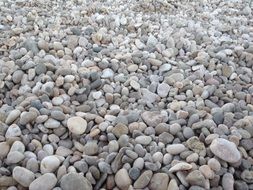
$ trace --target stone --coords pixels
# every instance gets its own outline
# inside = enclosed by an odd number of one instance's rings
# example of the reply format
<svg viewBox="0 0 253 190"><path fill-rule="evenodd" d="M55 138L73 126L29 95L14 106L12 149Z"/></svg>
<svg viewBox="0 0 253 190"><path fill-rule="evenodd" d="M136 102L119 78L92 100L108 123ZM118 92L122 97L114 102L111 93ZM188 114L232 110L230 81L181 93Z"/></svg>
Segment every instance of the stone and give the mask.
<svg viewBox="0 0 253 190"><path fill-rule="evenodd" d="M62 190L83 190L83 189L87 190L91 190L93 189L91 184L88 179L81 175L81 174L70 172L62 177L60 181L60 186Z"/></svg>
<svg viewBox="0 0 253 190"><path fill-rule="evenodd" d="M45 174L46 173L51 173L55 171L60 165L60 161L56 156L52 155L53 156L47 156L44 158L42 160L40 164L40 167L41 173Z"/></svg>
<svg viewBox="0 0 253 190"><path fill-rule="evenodd" d="M19 84L21 81L23 77L24 73L22 70L17 70L13 73L12 78L12 79L15 84Z"/></svg>
<svg viewBox="0 0 253 190"><path fill-rule="evenodd" d="M168 119L166 115L162 114L160 113L162 112L154 111L146 111L142 113L141 116L145 123L149 126L154 127L160 123L165 123L167 120Z"/></svg>
<svg viewBox="0 0 253 190"><path fill-rule="evenodd" d="M236 146L234 143L229 141L225 139L219 138L213 140L210 146L210 148L213 154L223 160L230 163L235 163L241 160L241 155Z"/></svg>
<svg viewBox="0 0 253 190"><path fill-rule="evenodd" d="M40 51L39 50L37 42L32 39L27 39L24 43L23 45L25 49L26 48L27 51L30 51L34 53L35 54L36 54Z"/></svg>
<svg viewBox="0 0 253 190"><path fill-rule="evenodd" d="M35 68L35 73L38 75L42 74L46 74L47 70L47 68L45 64L43 63L38 63L36 67Z"/></svg>
<svg viewBox="0 0 253 190"><path fill-rule="evenodd" d="M195 170L191 172L187 175L186 180L189 184L194 185L200 186L201 187L205 187L205 178L199 170Z"/></svg>
<svg viewBox="0 0 253 190"><path fill-rule="evenodd" d="M169 171L170 172L172 173L175 172L183 170L188 170L192 169L192 165L184 162L180 162L170 168Z"/></svg>
<svg viewBox="0 0 253 190"><path fill-rule="evenodd" d="M24 154L18 151L11 151L7 156L7 162L10 164L16 164L23 160L25 158Z"/></svg>
<svg viewBox="0 0 253 190"><path fill-rule="evenodd" d="M10 125L12 126L9 126L8 130L6 132L5 137L8 138L13 137L17 137L21 136L22 133L21 130L18 125L14 124Z"/></svg>
<svg viewBox="0 0 253 190"><path fill-rule="evenodd" d="M91 140L93 141L88 141L84 146L84 154L87 155L91 156L97 154L98 152L98 148L97 141L95 140Z"/></svg>
<svg viewBox="0 0 253 190"><path fill-rule="evenodd" d="M10 145L6 142L0 142L0 151L1 149L0 154L0 159L1 159L5 158L8 154L10 149Z"/></svg>
<svg viewBox="0 0 253 190"><path fill-rule="evenodd" d="M248 183L253 183L253 171L248 170L244 170L241 174L241 179Z"/></svg>
<svg viewBox="0 0 253 190"><path fill-rule="evenodd" d="M34 173L27 169L23 167L17 166L13 169L13 178L20 184L24 187L29 187L29 186L35 178L35 177Z"/></svg>
<svg viewBox="0 0 253 190"><path fill-rule="evenodd" d="M72 117L68 119L67 124L67 126L71 133L78 135L79 135L83 134L86 130L87 126L87 124L86 120L85 120L82 118L78 116L74 117Z"/></svg>
<svg viewBox="0 0 253 190"><path fill-rule="evenodd" d="M135 142L139 144L146 145L150 144L152 140L153 139L149 136L139 136L135 138Z"/></svg>
<svg viewBox="0 0 253 190"><path fill-rule="evenodd" d="M35 120L37 116L37 115L36 113L31 111L32 112L22 112L20 116L20 121L18 122L22 125L25 125Z"/></svg>
<svg viewBox="0 0 253 190"><path fill-rule="evenodd" d="M224 190L230 190L234 189L234 178L232 174L230 173L225 173L222 178L222 186Z"/></svg>
<svg viewBox="0 0 253 190"><path fill-rule="evenodd" d="M171 179L169 183L168 188L167 190L179 190L179 188L175 179Z"/></svg>
<svg viewBox="0 0 253 190"><path fill-rule="evenodd" d="M236 180L234 184L235 189L238 190L248 190L249 188L246 182L245 182L241 180Z"/></svg>
<svg viewBox="0 0 253 190"><path fill-rule="evenodd" d="M140 176L141 172L139 168L135 167L131 168L129 170L129 177L133 180L135 180Z"/></svg>
<svg viewBox="0 0 253 190"><path fill-rule="evenodd" d="M208 160L208 165L212 170L216 172L220 171L221 167L221 165L217 159L213 158L212 158Z"/></svg>
<svg viewBox="0 0 253 190"><path fill-rule="evenodd" d="M190 138L189 138L186 143L188 148L201 155L204 156L206 155L206 149L204 143L203 143L198 139L199 138L195 136Z"/></svg>
<svg viewBox="0 0 253 190"><path fill-rule="evenodd" d="M12 110L8 115L5 121L6 124L9 125L11 124L20 116L21 112L20 110Z"/></svg>
<svg viewBox="0 0 253 190"><path fill-rule="evenodd" d="M59 127L60 127L61 123L58 121L54 119L50 118L44 123L44 126L49 129L55 129Z"/></svg>
<svg viewBox="0 0 253 190"><path fill-rule="evenodd" d="M168 186L169 178L168 174L164 173L157 173L155 174L154 174L150 182L149 188L151 189L149 190L167 190Z"/></svg>
<svg viewBox="0 0 253 190"><path fill-rule="evenodd" d="M169 145L166 147L166 151L170 154L175 155L179 154L187 149L186 148L183 144L170 144L172 145Z"/></svg>
<svg viewBox="0 0 253 190"><path fill-rule="evenodd" d="M44 174L40 176L31 183L29 187L29 190L52 190L55 186L57 182L57 180L56 176L52 173L48 173Z"/></svg>
<svg viewBox="0 0 253 190"><path fill-rule="evenodd" d="M127 170L125 168L121 168L123 169L118 170L116 174L115 175L115 182L118 187L123 190L127 190L132 183L132 181L129 176Z"/></svg>
<svg viewBox="0 0 253 190"><path fill-rule="evenodd" d="M139 189L144 189L149 183L153 175L153 172L151 170L148 170L144 171L134 183L134 188Z"/></svg>
<svg viewBox="0 0 253 190"><path fill-rule="evenodd" d="M162 98L163 98L167 97L170 90L170 86L166 83L162 83L158 85L157 90L158 95Z"/></svg>
<svg viewBox="0 0 253 190"><path fill-rule="evenodd" d="M128 132L129 131L127 126L121 123L118 123L112 130L112 132L118 139L121 135L126 134L127 136Z"/></svg>
<svg viewBox="0 0 253 190"><path fill-rule="evenodd" d="M214 173L212 169L207 165L203 165L199 167L199 171L203 174L206 179L213 179L214 177Z"/></svg>
<svg viewBox="0 0 253 190"><path fill-rule="evenodd" d="M158 95L154 93L149 91L148 89L142 88L141 87L142 99L147 102L152 104L153 103L157 101L155 100L157 100L159 96Z"/></svg>
<svg viewBox="0 0 253 190"><path fill-rule="evenodd" d="M140 89L140 85L137 81L133 80L130 81L130 85L134 90L138 91Z"/></svg>

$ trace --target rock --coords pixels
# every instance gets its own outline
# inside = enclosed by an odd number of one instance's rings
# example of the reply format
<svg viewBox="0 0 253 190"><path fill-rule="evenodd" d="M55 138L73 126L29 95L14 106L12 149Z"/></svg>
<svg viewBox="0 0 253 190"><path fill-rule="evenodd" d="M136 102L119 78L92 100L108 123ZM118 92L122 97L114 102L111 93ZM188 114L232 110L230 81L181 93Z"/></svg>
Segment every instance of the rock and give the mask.
<svg viewBox="0 0 253 190"><path fill-rule="evenodd" d="M159 96L156 94L151 92L147 89L143 88L141 88L141 92L143 97L142 97L144 101L145 101L152 104L153 103L157 101L155 100L157 100Z"/></svg>
<svg viewBox="0 0 253 190"><path fill-rule="evenodd" d="M175 155L179 154L187 149L186 148L183 144L171 144L173 145L169 145L166 147L166 151L170 154Z"/></svg>
<svg viewBox="0 0 253 190"><path fill-rule="evenodd" d="M169 172L175 172L183 170L188 170L192 169L192 165L184 162L179 162L181 163L178 163L169 169Z"/></svg>
<svg viewBox="0 0 253 190"><path fill-rule="evenodd" d="M112 78L114 75L113 69L112 71L110 68L105 68L107 69L104 69L102 74L101 77L102 78Z"/></svg>
<svg viewBox="0 0 253 190"><path fill-rule="evenodd" d="M162 114L160 113L162 112L154 111L146 111L142 113L141 116L145 123L149 126L154 127L158 124L161 123L165 123L167 120L168 119L166 115Z"/></svg>
<svg viewBox="0 0 253 190"><path fill-rule="evenodd" d="M236 180L234 184L235 189L238 190L248 190L249 188L246 182L245 182L241 180Z"/></svg>
<svg viewBox="0 0 253 190"><path fill-rule="evenodd" d="M27 51L30 51L34 53L35 54L37 54L39 51L38 47L37 42L32 39L27 39L24 43L23 45L25 49L26 48Z"/></svg>
<svg viewBox="0 0 253 190"><path fill-rule="evenodd" d="M203 165L199 167L199 171L203 174L206 179L213 179L214 177L214 173L208 165Z"/></svg>
<svg viewBox="0 0 253 190"><path fill-rule="evenodd" d="M20 121L18 122L22 125L25 125L35 120L37 116L37 115L36 113L31 111L32 112L22 112L20 116Z"/></svg>
<svg viewBox="0 0 253 190"><path fill-rule="evenodd" d="M52 173L47 173L43 175L42 175L36 179L30 184L29 189L30 190L52 190L55 186L57 182L57 180L56 176Z"/></svg>
<svg viewBox="0 0 253 190"><path fill-rule="evenodd" d="M139 136L135 138L135 142L139 144L146 145L150 144L150 143L152 140L153 139L149 136Z"/></svg>
<svg viewBox="0 0 253 190"><path fill-rule="evenodd" d="M123 190L127 190L132 183L131 179L130 178L126 169L124 168L123 168L118 171L117 172L115 175L115 182L118 187Z"/></svg>
<svg viewBox="0 0 253 190"><path fill-rule="evenodd" d="M227 162L231 163L235 163L241 160L241 155L237 148L235 144L227 140L219 138L213 140L210 146L210 148L213 154L218 157Z"/></svg>
<svg viewBox="0 0 253 190"><path fill-rule="evenodd" d="M175 179L171 179L169 183L168 188L167 190L179 190L179 188Z"/></svg>
<svg viewBox="0 0 253 190"><path fill-rule="evenodd" d="M13 73L12 78L12 79L15 84L19 84L21 81L23 77L24 73L22 70L17 70ZM20 116L20 113L19 114Z"/></svg>
<svg viewBox="0 0 253 190"><path fill-rule="evenodd" d="M17 166L13 169L13 178L20 184L24 187L29 187L29 186L35 178L35 177L34 173L27 169L23 167Z"/></svg>
<svg viewBox="0 0 253 190"><path fill-rule="evenodd" d="M60 186L62 190L83 190L83 189L87 190L91 190L93 189L91 183L85 177L80 174L74 173L71 172L63 176L60 181Z"/></svg>
<svg viewBox="0 0 253 190"><path fill-rule="evenodd" d="M224 190L230 190L234 189L234 178L232 174L228 173L227 173L223 175L222 180L222 186Z"/></svg>
<svg viewBox="0 0 253 190"><path fill-rule="evenodd" d="M134 90L138 91L140 89L140 85L137 81L133 80L130 81L130 85Z"/></svg>
<svg viewBox="0 0 253 190"><path fill-rule="evenodd" d="M60 161L56 156L52 155L53 156L46 156L46 157L42 159L40 166L41 173L45 174L46 173L51 173L55 171L60 165Z"/></svg>
<svg viewBox="0 0 253 190"><path fill-rule="evenodd" d="M44 123L44 126L49 129L55 129L59 127L60 127L61 123L58 121L54 119L50 118Z"/></svg>
<svg viewBox="0 0 253 190"><path fill-rule="evenodd" d="M6 142L0 142L0 151L1 149L0 154L0 159L2 159L6 157L9 152L10 148L10 145Z"/></svg>
<svg viewBox="0 0 253 190"><path fill-rule="evenodd" d="M131 168L130 168L129 172L129 176L132 180L136 180L140 175L140 173L141 173L139 168L135 167Z"/></svg>
<svg viewBox="0 0 253 190"><path fill-rule="evenodd" d="M147 46L152 47L156 46L156 45L158 42L158 40L152 35L151 34L148 38L147 42Z"/></svg>
<svg viewBox="0 0 253 190"><path fill-rule="evenodd" d="M12 110L8 115L5 121L6 124L9 125L11 124L20 116L21 112L20 110Z"/></svg>
<svg viewBox="0 0 253 190"><path fill-rule="evenodd" d="M7 156L7 162L10 164L14 164L18 163L24 159L25 158L24 154L18 151L11 151Z"/></svg>
<svg viewBox="0 0 253 190"><path fill-rule="evenodd" d="M43 63L38 63L35 69L35 73L38 75L42 74L46 74L47 70L47 68L45 64Z"/></svg>
<svg viewBox="0 0 253 190"><path fill-rule="evenodd" d="M187 175L186 180L189 184L193 185L202 186L200 187L205 187L205 179L201 172L199 170L195 170L191 172Z"/></svg>
<svg viewBox="0 0 253 190"><path fill-rule="evenodd" d="M201 155L204 156L206 155L206 149L204 143L200 142L201 141L197 138L199 137L193 136L195 137L190 137L192 138L188 139L186 143L188 148Z"/></svg>
<svg viewBox="0 0 253 190"><path fill-rule="evenodd" d="M169 177L166 173L158 173L154 174L150 182L149 188L151 189L149 190L167 190L168 187Z"/></svg>
<svg viewBox="0 0 253 190"><path fill-rule="evenodd" d="M74 134L79 135L83 134L86 130L87 126L87 124L86 120L85 120L82 118L78 116L74 117L72 117L68 119L67 124L68 128L70 131L71 132Z"/></svg>
<svg viewBox="0 0 253 190"><path fill-rule="evenodd" d="M139 189L144 189L149 183L153 175L153 172L151 170L147 170L143 172L140 176L134 183L134 188Z"/></svg>
<svg viewBox="0 0 253 190"><path fill-rule="evenodd" d="M167 97L170 89L170 86L169 85L165 83L162 83L158 85L157 90L158 95L162 98L163 98Z"/></svg>
<svg viewBox="0 0 253 190"><path fill-rule="evenodd" d="M10 126L9 127L5 135L6 138L14 137L18 137L21 136L22 133L21 130L18 125L14 124L13 124Z"/></svg>
<svg viewBox="0 0 253 190"><path fill-rule="evenodd" d="M112 132L118 139L121 135L126 134L127 136L128 132L128 127L125 125L121 123L118 123L112 130Z"/></svg>
<svg viewBox="0 0 253 190"><path fill-rule="evenodd" d="M245 170L241 173L241 180L242 178L245 182L249 183L253 183L253 171Z"/></svg>
<svg viewBox="0 0 253 190"><path fill-rule="evenodd" d="M212 170L216 172L220 171L221 167L221 165L217 159L213 158L212 158L208 160L208 165Z"/></svg>
<svg viewBox="0 0 253 190"><path fill-rule="evenodd" d="M84 154L86 155L90 155L88 156L94 155L98 153L98 148L97 141L95 140L91 140L93 141L88 141L84 146Z"/></svg>

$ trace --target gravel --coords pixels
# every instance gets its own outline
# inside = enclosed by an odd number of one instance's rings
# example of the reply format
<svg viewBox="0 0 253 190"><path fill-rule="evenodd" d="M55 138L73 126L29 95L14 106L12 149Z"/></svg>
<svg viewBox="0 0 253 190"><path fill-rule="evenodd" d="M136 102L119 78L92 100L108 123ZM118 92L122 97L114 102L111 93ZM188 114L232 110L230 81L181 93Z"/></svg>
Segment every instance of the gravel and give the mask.
<svg viewBox="0 0 253 190"><path fill-rule="evenodd" d="M92 1L72 0L44 1L6 0L0 2L0 175L0 189L7 190L28 189L32 190L129 189L171 190L234 189L246 190L253 188L253 158L253 83L253 46L252 3L243 0L229 1L184 0L180 1L132 1L120 0Z"/></svg>

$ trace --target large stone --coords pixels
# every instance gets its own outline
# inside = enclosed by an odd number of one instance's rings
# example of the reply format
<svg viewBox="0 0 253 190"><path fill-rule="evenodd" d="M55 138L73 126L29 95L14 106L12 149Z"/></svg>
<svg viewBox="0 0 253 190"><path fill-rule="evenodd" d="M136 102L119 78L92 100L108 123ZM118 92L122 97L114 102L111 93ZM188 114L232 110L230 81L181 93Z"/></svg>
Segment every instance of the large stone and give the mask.
<svg viewBox="0 0 253 190"><path fill-rule="evenodd" d="M63 190L92 190L92 186L90 182L83 176L77 173L69 173L65 175L61 178L60 186L62 189Z"/></svg>
<svg viewBox="0 0 253 190"><path fill-rule="evenodd" d="M82 118L78 116L74 117L72 117L68 119L67 124L68 128L73 134L80 135L84 133L87 127L87 123L86 120L85 120Z"/></svg>
<svg viewBox="0 0 253 190"><path fill-rule="evenodd" d="M32 182L29 187L29 190L52 190L55 186L57 182L57 179L55 175L51 173L47 173L39 177Z"/></svg>
<svg viewBox="0 0 253 190"><path fill-rule="evenodd" d="M132 182L126 169L124 168L120 169L115 175L115 182L118 187L123 190L127 190L131 184Z"/></svg>
<svg viewBox="0 0 253 190"><path fill-rule="evenodd" d="M235 163L241 160L241 155L236 146L234 143L229 141L225 139L219 138L213 140L210 146L210 148L213 154L223 160L230 163Z"/></svg>
<svg viewBox="0 0 253 190"><path fill-rule="evenodd" d="M24 187L29 187L29 186L35 178L35 177L34 173L27 169L23 167L17 166L13 169L13 178L20 184Z"/></svg>

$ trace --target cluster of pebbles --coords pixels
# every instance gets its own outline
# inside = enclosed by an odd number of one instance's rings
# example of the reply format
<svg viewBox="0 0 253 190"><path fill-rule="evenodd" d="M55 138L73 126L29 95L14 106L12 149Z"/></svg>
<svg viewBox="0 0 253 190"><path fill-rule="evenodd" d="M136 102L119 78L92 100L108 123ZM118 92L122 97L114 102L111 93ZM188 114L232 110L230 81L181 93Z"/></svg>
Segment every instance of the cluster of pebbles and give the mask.
<svg viewBox="0 0 253 190"><path fill-rule="evenodd" d="M252 8L246 0L158 1L154 2L117 0L99 1L65 0L2 0L0 4L0 190L96 190L100 189L127 190L202 190L206 189L219 190L244 190L253 189L253 32Z"/></svg>

